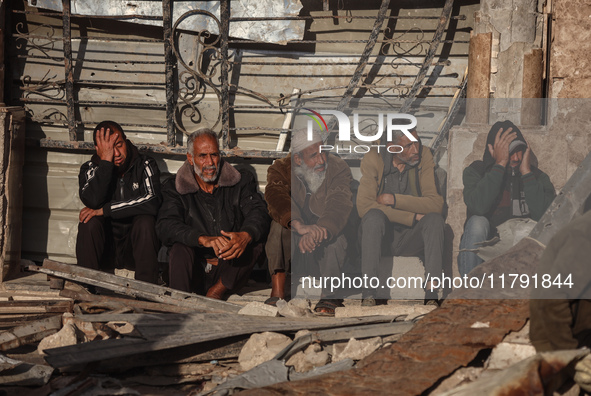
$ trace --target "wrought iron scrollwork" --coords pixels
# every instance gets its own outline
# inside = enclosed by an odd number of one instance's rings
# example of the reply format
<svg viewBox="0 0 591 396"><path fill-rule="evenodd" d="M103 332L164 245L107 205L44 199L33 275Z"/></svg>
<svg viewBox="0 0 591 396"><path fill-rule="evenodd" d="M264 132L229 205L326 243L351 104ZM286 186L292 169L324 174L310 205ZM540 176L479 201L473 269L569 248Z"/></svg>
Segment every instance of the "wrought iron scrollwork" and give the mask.
<svg viewBox="0 0 591 396"><path fill-rule="evenodd" d="M44 24L36 27L28 33L23 31L25 26L23 22L17 23L15 28L16 32L14 36L16 40L16 49L21 50L27 49L28 55L35 55L32 51L38 51L40 55L48 59L59 62L63 61L63 57L54 57L49 54L49 52L55 50L55 42L63 40L61 37L54 37L55 33L55 29L53 26ZM35 34L46 30L45 34Z"/></svg>
<svg viewBox="0 0 591 396"><path fill-rule="evenodd" d="M185 126L184 120L189 120L194 124L201 124L204 118L197 105L203 103L208 90L214 92L217 97L219 110L217 119L213 125L206 125L211 129L215 128L221 121L222 101L219 78L215 81L222 58L221 52L218 46L220 40L219 36L209 42L212 36L211 32L205 29L197 32L196 39L200 49L195 66L184 59L179 48L180 37L182 33L179 27L185 19L196 16L203 16L213 19L218 27L218 31L221 31L221 24L218 18L210 12L202 10L191 10L180 16L173 26L173 51L178 61L184 69L179 75L178 103L177 101L174 123L178 129L187 135L191 133Z"/></svg>

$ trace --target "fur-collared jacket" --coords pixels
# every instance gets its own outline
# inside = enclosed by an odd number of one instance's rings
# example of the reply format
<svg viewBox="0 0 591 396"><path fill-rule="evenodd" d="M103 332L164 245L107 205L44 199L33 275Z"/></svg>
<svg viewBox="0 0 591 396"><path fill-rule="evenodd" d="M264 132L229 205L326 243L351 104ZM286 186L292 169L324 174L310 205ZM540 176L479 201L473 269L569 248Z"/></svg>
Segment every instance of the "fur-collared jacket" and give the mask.
<svg viewBox="0 0 591 396"><path fill-rule="evenodd" d="M325 179L318 191L310 196L309 203L310 211L319 218L316 224L326 228L332 238L340 234L346 224L353 207L351 187L351 170L344 160L336 156L328 154L327 159L327 165ZM302 209L306 199L306 188L303 182L297 177L292 175L292 156L277 160L268 168L267 181L265 192L265 198L268 204L269 212L274 220L286 228L290 227L290 221L295 220L302 221ZM292 186L292 181L296 184Z"/></svg>
<svg viewBox="0 0 591 396"><path fill-rule="evenodd" d="M193 168L188 161L183 164L175 177L167 180L163 185L163 203L159 212L156 227L157 235L166 246L171 246L175 243L180 243L192 247L203 247L197 242L200 236L220 236L222 230L226 232L248 232L254 242L261 241L266 237L270 222L264 199L257 191L257 185L253 175L247 170L239 171L230 164L223 160L219 164L221 168L218 184L211 194L205 192L201 190L195 178Z"/></svg>

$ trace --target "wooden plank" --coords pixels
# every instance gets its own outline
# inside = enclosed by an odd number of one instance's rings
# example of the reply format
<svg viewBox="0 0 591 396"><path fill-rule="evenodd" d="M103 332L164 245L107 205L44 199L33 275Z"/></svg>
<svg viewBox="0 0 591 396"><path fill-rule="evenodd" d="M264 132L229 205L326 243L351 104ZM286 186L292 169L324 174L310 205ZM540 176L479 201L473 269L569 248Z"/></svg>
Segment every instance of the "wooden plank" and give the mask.
<svg viewBox="0 0 591 396"><path fill-rule="evenodd" d="M10 330L0 333L0 350L5 351L15 348L19 346L36 342L47 336L55 333L61 328L62 324L61 315L56 315L46 319L15 327Z"/></svg>
<svg viewBox="0 0 591 396"><path fill-rule="evenodd" d="M471 34L469 48L468 71L467 102L466 105L466 123L488 123L489 113L489 104L491 61L492 39L492 33L484 33L480 34Z"/></svg>
<svg viewBox="0 0 591 396"><path fill-rule="evenodd" d="M116 315L109 314L93 315L77 315L78 319L97 321L115 321L130 322L146 339L133 339L129 338L94 341L89 343L46 350L47 356L46 361L54 367L74 366L95 361L138 354L138 353L162 350L264 331L296 331L304 329L321 329L355 325L366 323L380 323L393 321L392 317L345 318L326 320L318 319L255 317L227 314L198 313L189 315L171 314L138 314Z"/></svg>
<svg viewBox="0 0 591 396"><path fill-rule="evenodd" d="M211 312L222 312L237 313L241 308L241 306L223 301L212 299L192 293L188 293L169 288L131 279L125 278L99 271L93 270L79 266L67 264L45 259L42 267L34 266L27 267L31 271L40 272L74 281L85 283L111 290L124 294L136 297L141 297L153 301Z"/></svg>
<svg viewBox="0 0 591 396"><path fill-rule="evenodd" d="M36 300L34 301L6 301L0 302L0 314L9 314L42 313L72 312L72 301L42 301Z"/></svg>
<svg viewBox="0 0 591 396"><path fill-rule="evenodd" d="M237 358L244 345L249 337L249 335L244 335L202 343L173 348L154 352L146 352L135 355L101 361L96 371L105 372L121 372L132 368L139 367L156 366L170 364L181 364L201 362L208 362L212 360L233 359Z"/></svg>
<svg viewBox="0 0 591 396"><path fill-rule="evenodd" d="M144 310L160 312L183 313L195 312L195 309L167 304L141 301L117 297L107 296L99 296L91 294L85 294L71 290L63 289L60 295L71 298L77 301L103 303L107 303L116 302L131 307Z"/></svg>

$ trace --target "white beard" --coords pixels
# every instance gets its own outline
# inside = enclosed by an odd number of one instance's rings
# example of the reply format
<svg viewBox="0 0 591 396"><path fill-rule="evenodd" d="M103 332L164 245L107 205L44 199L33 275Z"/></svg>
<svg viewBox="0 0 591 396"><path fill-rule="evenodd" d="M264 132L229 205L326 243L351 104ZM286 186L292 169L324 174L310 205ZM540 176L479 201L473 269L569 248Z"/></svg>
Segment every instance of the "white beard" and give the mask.
<svg viewBox="0 0 591 396"><path fill-rule="evenodd" d="M310 169L307 165L303 164L300 166L296 166L294 169L295 174L302 180L303 180L308 188L313 194L316 193L324 181L326 174L328 163L324 164L325 169L321 172L315 172L314 169Z"/></svg>

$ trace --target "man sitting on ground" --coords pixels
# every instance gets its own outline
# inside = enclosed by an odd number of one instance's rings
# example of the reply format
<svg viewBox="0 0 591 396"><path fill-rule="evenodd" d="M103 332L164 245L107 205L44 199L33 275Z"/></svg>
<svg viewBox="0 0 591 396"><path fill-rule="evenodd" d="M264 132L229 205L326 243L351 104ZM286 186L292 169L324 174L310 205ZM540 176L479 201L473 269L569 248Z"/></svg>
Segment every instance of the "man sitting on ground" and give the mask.
<svg viewBox="0 0 591 396"><path fill-rule="evenodd" d="M169 254L170 287L187 292L199 291L206 292L207 297L221 299L229 292L235 291L247 281L250 272L263 250L262 242L267 234L270 220L263 197L258 193L255 178L249 171L239 171L221 157L217 136L212 130L203 128L190 135L187 144L187 159L174 178L167 180L163 187L163 204L158 216L157 232L163 243L170 247Z"/></svg>
<svg viewBox="0 0 591 396"><path fill-rule="evenodd" d="M91 160L82 165L79 176L79 195L85 206L80 213L76 249L78 264L85 267L98 270L114 253L117 267L135 268L135 279L157 284L158 276L158 263L157 256L160 245L155 232L155 219L161 202L160 187L160 172L154 159L139 153L137 149L126 137L120 125L112 121L103 121L96 126L93 135L96 151Z"/></svg>
<svg viewBox="0 0 591 396"><path fill-rule="evenodd" d="M361 219L361 264L363 274L369 277L377 276L385 243L387 253L397 256L422 256L427 274L434 276L442 273L444 249L444 238L443 199L436 189L433 157L429 149L421 145L416 129L410 131L416 141L412 140L399 129L392 132L392 141L385 146L392 151L397 151L396 145L402 147L402 152L392 153L383 148L379 153L375 147L363 157L360 168L362 175L357 197L357 208ZM363 306L375 306L377 293L388 289L378 290L363 289ZM433 304L437 302L437 291L431 291L429 283L426 289L425 303ZM385 285L387 280L381 279L380 284Z"/></svg>
<svg viewBox="0 0 591 396"><path fill-rule="evenodd" d="M489 132L482 161L475 161L466 168L463 173L464 188L463 192L464 200L467 206L467 218L460 244L460 252L458 256L458 268L461 275L465 275L484 261L476 252L481 243L490 239L500 225L511 219L528 218L538 221L555 197L555 190L548 176L532 164L531 150L519 129L510 121L496 122ZM504 253L498 250L498 254Z"/></svg>
<svg viewBox="0 0 591 396"><path fill-rule="evenodd" d="M353 206L350 185L352 178L349 166L341 158L319 151L322 141L319 135L314 132L312 140L308 141L306 130L295 131L292 137L292 155L276 161L268 170L268 180L265 196L273 220L266 247L269 267L272 277L272 294L266 303L273 304L280 298L285 298L284 288L286 273L291 271L291 237L297 247L293 254L293 270L299 275L319 275L323 277L341 277L347 244L343 231ZM334 298L323 291L321 300L316 304L315 311L320 314L333 315L335 308L342 305L342 299Z"/></svg>

